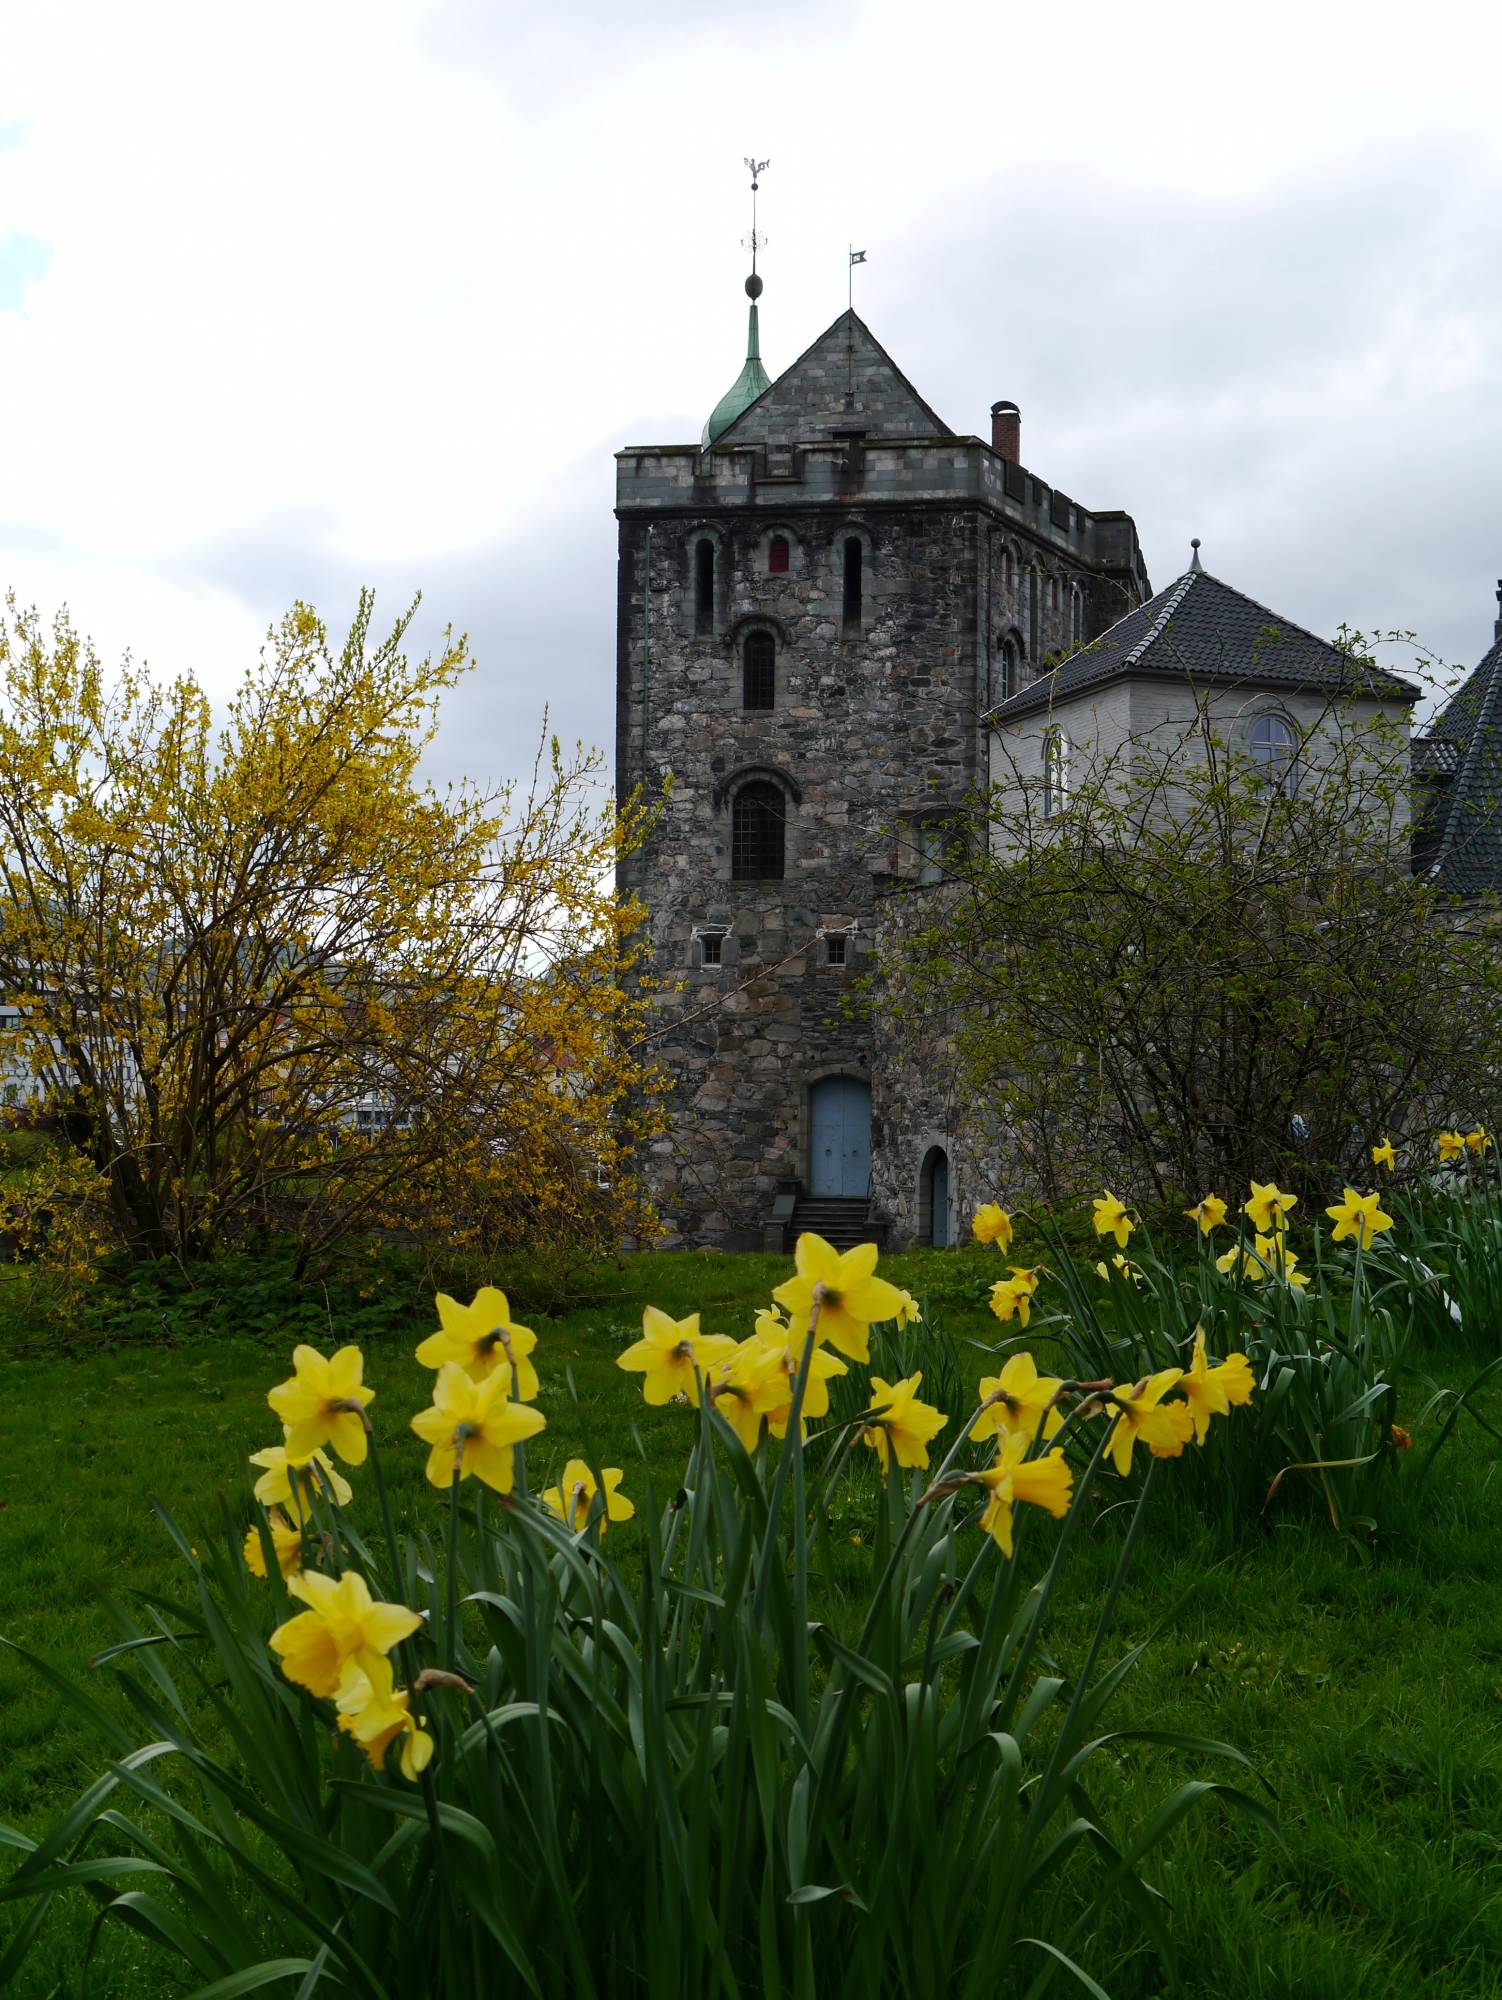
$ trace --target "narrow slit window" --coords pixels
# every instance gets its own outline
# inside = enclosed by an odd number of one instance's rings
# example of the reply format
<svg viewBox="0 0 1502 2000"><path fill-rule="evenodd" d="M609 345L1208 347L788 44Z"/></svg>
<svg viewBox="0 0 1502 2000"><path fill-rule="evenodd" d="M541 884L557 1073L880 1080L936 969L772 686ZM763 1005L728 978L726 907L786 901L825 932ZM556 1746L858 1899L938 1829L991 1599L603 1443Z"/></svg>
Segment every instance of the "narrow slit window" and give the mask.
<svg viewBox="0 0 1502 2000"><path fill-rule="evenodd" d="M701 933L699 940L700 948L700 963L706 967L719 967L722 963L723 932L714 931Z"/></svg>
<svg viewBox="0 0 1502 2000"><path fill-rule="evenodd" d="M775 643L771 634L763 631L754 631L746 637L743 649L743 706L748 710L770 711L775 707Z"/></svg>
<svg viewBox="0 0 1502 2000"><path fill-rule="evenodd" d="M1007 700L1019 690L1018 661L1018 648L1015 640L1009 637L1004 639L1000 648L998 702Z"/></svg>
<svg viewBox="0 0 1502 2000"><path fill-rule="evenodd" d="M744 785L735 796L732 809L732 879L739 880L781 879L785 871L785 802L780 788L768 782L756 781Z"/></svg>
<svg viewBox="0 0 1502 2000"><path fill-rule="evenodd" d="M1057 818L1063 813L1067 800L1067 744L1062 732L1051 728L1045 736L1043 751L1042 783L1042 814L1045 819Z"/></svg>
<svg viewBox="0 0 1502 2000"><path fill-rule="evenodd" d="M863 615L863 551L861 542L856 536L845 540L843 558L843 624L847 632L860 629Z"/></svg>
<svg viewBox="0 0 1502 2000"><path fill-rule="evenodd" d="M790 565L790 546L786 537L778 535L772 538L768 547L768 573L774 575L788 573Z"/></svg>
<svg viewBox="0 0 1502 2000"><path fill-rule="evenodd" d="M702 539L695 547L695 636L711 635L714 629L715 555L713 543Z"/></svg>
<svg viewBox="0 0 1502 2000"><path fill-rule="evenodd" d="M847 937L845 932L835 932L826 935L826 963L831 966L844 967L847 962Z"/></svg>

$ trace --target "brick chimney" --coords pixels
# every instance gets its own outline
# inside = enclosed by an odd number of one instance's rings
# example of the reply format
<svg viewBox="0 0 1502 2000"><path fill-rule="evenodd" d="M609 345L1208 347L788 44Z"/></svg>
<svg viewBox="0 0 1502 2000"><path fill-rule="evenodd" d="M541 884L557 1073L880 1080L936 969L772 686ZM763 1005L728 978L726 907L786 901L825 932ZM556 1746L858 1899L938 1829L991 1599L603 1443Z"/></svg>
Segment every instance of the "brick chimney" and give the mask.
<svg viewBox="0 0 1502 2000"><path fill-rule="evenodd" d="M1020 413L1017 405L1009 400L1000 400L991 405L992 435L992 449L999 456L1014 463L1020 463Z"/></svg>

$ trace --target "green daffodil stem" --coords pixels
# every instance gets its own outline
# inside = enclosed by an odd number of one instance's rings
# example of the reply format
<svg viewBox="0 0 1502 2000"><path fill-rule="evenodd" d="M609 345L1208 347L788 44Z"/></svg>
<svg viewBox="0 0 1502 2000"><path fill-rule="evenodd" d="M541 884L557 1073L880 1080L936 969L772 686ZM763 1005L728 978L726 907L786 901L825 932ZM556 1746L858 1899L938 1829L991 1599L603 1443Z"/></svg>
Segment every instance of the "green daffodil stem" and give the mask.
<svg viewBox="0 0 1502 2000"><path fill-rule="evenodd" d="M457 1666L458 1612L458 1549L460 1510L459 1499L461 1477L457 1459L450 1488L449 1529L447 1558L444 1660L446 1670L453 1673Z"/></svg>
<svg viewBox="0 0 1502 2000"><path fill-rule="evenodd" d="M777 1557L776 1541L782 1502L795 1456L801 1461L803 1446L801 1418L811 1361L817 1342L817 1329L824 1298L824 1286L815 1284L807 1332L794 1381L783 1451L780 1456L770 1498L754 1611L758 1624L764 1623L773 1562Z"/></svg>

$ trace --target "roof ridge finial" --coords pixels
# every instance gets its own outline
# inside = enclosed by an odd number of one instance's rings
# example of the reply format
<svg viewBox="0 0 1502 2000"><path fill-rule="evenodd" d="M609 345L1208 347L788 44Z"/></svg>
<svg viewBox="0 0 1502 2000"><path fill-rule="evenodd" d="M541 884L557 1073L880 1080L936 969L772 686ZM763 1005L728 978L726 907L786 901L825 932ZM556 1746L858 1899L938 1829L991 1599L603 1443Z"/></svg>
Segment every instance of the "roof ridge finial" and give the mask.
<svg viewBox="0 0 1502 2000"><path fill-rule="evenodd" d="M1203 573L1203 566L1200 559L1199 550L1201 545L1200 538L1194 536L1191 540L1192 559L1189 568L1189 574L1198 574Z"/></svg>

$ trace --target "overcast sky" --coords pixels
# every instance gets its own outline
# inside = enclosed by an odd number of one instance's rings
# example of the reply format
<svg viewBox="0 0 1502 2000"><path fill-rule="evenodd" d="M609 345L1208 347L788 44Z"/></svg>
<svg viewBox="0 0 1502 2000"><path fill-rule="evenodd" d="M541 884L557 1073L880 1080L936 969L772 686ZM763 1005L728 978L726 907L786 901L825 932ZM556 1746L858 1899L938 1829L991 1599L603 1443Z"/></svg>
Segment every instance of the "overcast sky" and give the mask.
<svg viewBox="0 0 1502 2000"><path fill-rule="evenodd" d="M1087 506L1132 512L1157 586L1184 569L1193 533L1215 573L1314 630L1413 628L1446 660L1469 666L1491 641L1502 555L1502 17L1494 6L1349 4L980 6L888 0L606 5L478 0L24 5L8 0L0 93L0 581L49 611L64 601L100 645L227 689L278 611L302 596L340 628L363 581L392 612L420 588L429 626L467 630L477 668L450 708L433 760L443 775L506 776L529 764L545 699L563 734L612 743L614 579L613 452L624 444L693 440L743 359L747 152L764 157L762 355L775 376L844 308L847 243L868 249L855 304L919 390L956 431L986 433L996 397L1022 405L1024 462Z"/></svg>

